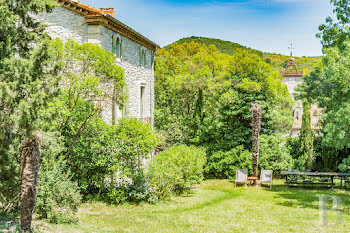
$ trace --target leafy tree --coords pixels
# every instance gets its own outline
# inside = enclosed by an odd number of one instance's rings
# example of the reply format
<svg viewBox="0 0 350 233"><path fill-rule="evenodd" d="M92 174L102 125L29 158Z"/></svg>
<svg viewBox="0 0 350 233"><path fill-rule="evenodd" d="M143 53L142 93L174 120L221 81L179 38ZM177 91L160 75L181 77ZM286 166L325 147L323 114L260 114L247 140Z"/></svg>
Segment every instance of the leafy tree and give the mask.
<svg viewBox="0 0 350 233"><path fill-rule="evenodd" d="M349 53L350 49L349 40L350 31L349 26L350 20L349 1L337 0L330 0L335 7L333 11L336 15L336 21L330 17L326 18L326 23L319 27L320 33L316 36L321 37L322 41L324 55L322 59L322 63L317 66L315 70L305 77L301 89L302 97L308 98L310 102L315 101L323 110L322 117L321 144L318 148L318 152L323 158L325 168L336 169L340 161L348 157L348 152L350 147L349 134L349 115L350 111L349 106L350 88L348 75L349 71L350 60Z"/></svg>
<svg viewBox="0 0 350 233"><path fill-rule="evenodd" d="M292 120L290 112L291 108L291 99L286 87L281 81L282 77L269 65L262 60L258 55L249 53L243 50L232 55L222 54L212 45L206 46L192 42L181 44L173 44L169 50L162 49L158 51L155 76L156 106L155 114L156 120L155 124L157 128L168 133L168 142L201 145L206 147L210 156L214 150L229 150L242 144L245 148L251 148L251 115L249 111L251 104L255 102L262 106L264 118L261 127L269 131L277 130L282 131L286 130L290 127Z"/></svg>
<svg viewBox="0 0 350 233"><path fill-rule="evenodd" d="M325 54L320 65L312 72L308 75L304 77L303 84L301 89L302 93L302 97L309 99L309 102L315 102L323 109L322 114L322 128L321 132L322 138L322 147L324 151L321 153L325 163L325 166L333 169L337 167L337 163L343 159L342 155L347 157L346 152L350 147L349 134L349 126L348 128L350 110L349 106L350 88L348 72L349 72L350 59L349 52L350 47L348 42L343 42L342 49L336 48L328 48L324 50Z"/></svg>
<svg viewBox="0 0 350 233"><path fill-rule="evenodd" d="M68 158L72 154L73 148L89 123L100 117L102 111L108 108L114 102L120 106L123 106L123 102L126 97L122 90L125 85L122 69L116 65L115 59L114 55L98 46L87 43L79 44L70 40L65 43L59 40L52 41L53 48L60 53L57 59L62 66L62 80L60 88L60 94L49 103L49 107L45 113L47 118L51 118L51 121L44 122L42 127L47 131L58 131L64 136L66 145L69 145L66 153Z"/></svg>
<svg viewBox="0 0 350 233"><path fill-rule="evenodd" d="M336 15L336 21L331 17L326 18L326 23L319 26L320 31L317 35L317 37L321 38L321 42L324 49L332 47L337 47L344 50L344 42L350 38L350 26L349 28L350 20L350 5L349 1L345 0L329 0L335 7L333 11Z"/></svg>
<svg viewBox="0 0 350 233"><path fill-rule="evenodd" d="M31 224L32 214L35 207L35 203L40 155L40 142L38 133L34 133L39 129L40 113L46 105L57 93L55 91L59 81L58 68L53 59L55 52L49 49L48 43L39 43L42 36L42 28L39 23L32 19L32 14L45 10L51 10L55 3L50 0L39 0L33 1L25 0L21 1L13 0L0 0L0 75L1 90L0 94L1 112L0 134L1 154L6 154L11 148L14 142L22 142L21 157L21 178L22 182L21 189L21 231L31 231ZM8 169L15 165L10 163L10 167L5 166L5 172L9 175ZM37 48L33 53L33 43L37 44ZM9 178L15 177L17 175L12 173Z"/></svg>

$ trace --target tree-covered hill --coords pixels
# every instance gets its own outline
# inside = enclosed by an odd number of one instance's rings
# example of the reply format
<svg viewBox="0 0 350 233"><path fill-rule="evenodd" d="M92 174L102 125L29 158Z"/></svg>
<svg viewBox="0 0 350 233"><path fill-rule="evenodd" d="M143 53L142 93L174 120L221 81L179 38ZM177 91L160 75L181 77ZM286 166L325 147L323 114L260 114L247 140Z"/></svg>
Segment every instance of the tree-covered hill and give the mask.
<svg viewBox="0 0 350 233"><path fill-rule="evenodd" d="M249 52L254 53L258 55L266 62L270 64L279 71L282 71L286 65L289 59L289 56L281 55L280 54L268 53L253 49L233 42L220 40L220 39L207 38L203 37L196 37L192 37L184 38L179 40L173 43L181 44L191 42L191 41L209 46L209 45L214 44L221 53L232 55L238 50L246 50ZM299 70L303 70L305 73L309 73L316 64L317 64L322 60L318 57L294 57ZM170 46L169 45L164 48L169 50Z"/></svg>

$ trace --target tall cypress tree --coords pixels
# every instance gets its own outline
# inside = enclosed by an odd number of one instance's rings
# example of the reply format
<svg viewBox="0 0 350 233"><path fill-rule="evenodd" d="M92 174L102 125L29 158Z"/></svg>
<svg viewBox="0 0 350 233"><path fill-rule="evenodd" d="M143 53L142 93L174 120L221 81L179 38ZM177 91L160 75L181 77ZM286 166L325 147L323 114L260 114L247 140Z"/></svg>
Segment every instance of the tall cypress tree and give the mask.
<svg viewBox="0 0 350 233"><path fill-rule="evenodd" d="M311 125L310 105L305 99L303 102L303 107L302 126L300 136L300 146L301 144L300 150L303 160L304 158L305 164L305 168L309 170L311 170L313 165L313 160L314 154L313 150L314 150L313 146L314 140L314 134Z"/></svg>
<svg viewBox="0 0 350 233"><path fill-rule="evenodd" d="M54 0L0 0L0 117L0 143L1 163L0 173L4 172L9 183L20 184L16 183L21 177L21 232L31 232L31 225L32 215L35 207L35 203L40 155L39 126L41 109L45 108L47 102L55 95L59 81L58 68L53 62L54 51L50 50L47 42L42 42L44 37L43 33L43 27L32 18L33 13L38 13L45 10L50 11L55 5ZM22 144L18 158L11 157L9 151L14 151L10 148L16 148L15 144ZM7 159L21 161L21 172L11 168L16 167L13 161L7 161ZM10 162L10 166L6 165Z"/></svg>

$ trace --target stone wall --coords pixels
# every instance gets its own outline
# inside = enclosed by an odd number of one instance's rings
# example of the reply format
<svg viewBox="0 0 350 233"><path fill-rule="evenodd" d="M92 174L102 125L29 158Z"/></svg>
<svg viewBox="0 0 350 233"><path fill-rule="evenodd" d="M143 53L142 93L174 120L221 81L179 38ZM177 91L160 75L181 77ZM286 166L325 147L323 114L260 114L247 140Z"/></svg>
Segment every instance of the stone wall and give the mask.
<svg viewBox="0 0 350 233"><path fill-rule="evenodd" d="M87 25L85 22L85 17L77 13L62 7L57 7L50 13L42 13L38 15L38 19L43 20L48 27L46 31L51 38L59 38L63 40L71 39L79 43L85 43L87 42L98 45L107 51L112 52L112 36L119 37L123 45L123 56L117 59L117 64L124 69L124 77L127 84L127 91L129 98L127 105L128 107L127 111L129 116L145 119L153 125L154 99L154 80L153 51L143 47L137 43L110 30L100 25ZM103 119L108 122L112 122L112 104L109 100L105 105L106 106L102 114ZM140 66L140 47L146 50L146 62L145 66ZM143 114L141 117L141 87L144 87L143 102ZM110 93L113 88L110 83L103 83L103 87Z"/></svg>
<svg viewBox="0 0 350 233"><path fill-rule="evenodd" d="M122 41L123 56L117 59L117 64L124 69L124 76L128 87L129 99L129 116L133 117L142 118L151 118L153 124L154 98L154 74L152 52L148 49L142 48L146 50L146 62L145 67L140 66L140 48L142 46L110 30L100 26L101 36L101 47L106 50L112 52L112 39L113 35L120 38ZM144 109L143 116L140 115L140 111L141 87L145 88L143 103Z"/></svg>
<svg viewBox="0 0 350 233"><path fill-rule="evenodd" d="M88 26L85 22L85 17L81 15L69 10L62 7L55 7L51 13L41 13L36 17L43 21L47 26L46 31L51 38L59 38L66 42L67 39L71 39L79 43L84 43L89 41L87 37L88 33Z"/></svg>

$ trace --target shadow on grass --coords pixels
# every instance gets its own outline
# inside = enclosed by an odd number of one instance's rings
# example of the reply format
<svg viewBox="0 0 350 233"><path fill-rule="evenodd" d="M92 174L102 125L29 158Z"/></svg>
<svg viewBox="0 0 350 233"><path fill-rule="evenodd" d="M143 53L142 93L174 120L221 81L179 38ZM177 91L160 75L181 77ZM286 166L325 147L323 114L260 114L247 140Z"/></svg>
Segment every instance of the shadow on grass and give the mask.
<svg viewBox="0 0 350 233"><path fill-rule="evenodd" d="M223 202L231 199L236 198L242 195L242 190L237 188L237 189L231 188L233 187L222 186L218 186L215 185L207 187L202 187L202 190L206 190L219 192L217 194L211 198L205 199L201 199L201 201L187 207L183 208L182 207L169 210L169 209L165 210L155 211L151 213L180 213L200 210L209 207L218 206L222 205ZM192 190L191 195L182 195L179 197L190 198L195 195L197 195L196 190ZM171 200L171 202L176 203L178 203L174 200Z"/></svg>
<svg viewBox="0 0 350 233"><path fill-rule="evenodd" d="M341 211L345 213L350 213L350 195L349 191L347 191L340 189L334 189L323 187L299 187L291 186L287 187L284 185L273 185L273 188L271 189L267 187L263 187L264 190L268 192L272 192L276 194L276 198L275 202L280 205L289 207L293 207L297 206L302 208L306 208L319 209L319 196L324 195L329 196L328 201L329 206L332 207L332 201L330 196L335 196L341 199L342 205Z"/></svg>

